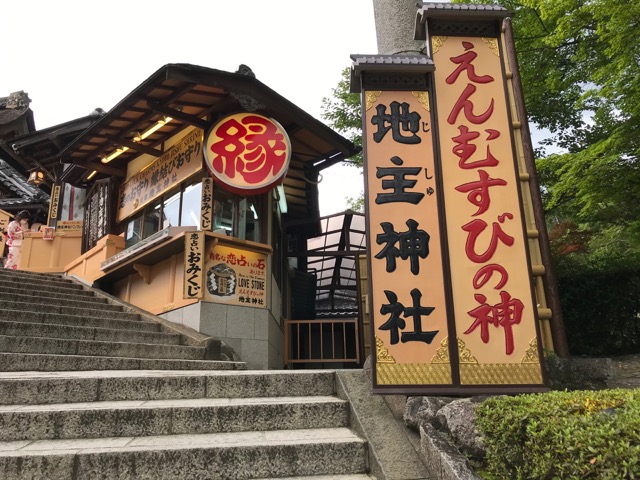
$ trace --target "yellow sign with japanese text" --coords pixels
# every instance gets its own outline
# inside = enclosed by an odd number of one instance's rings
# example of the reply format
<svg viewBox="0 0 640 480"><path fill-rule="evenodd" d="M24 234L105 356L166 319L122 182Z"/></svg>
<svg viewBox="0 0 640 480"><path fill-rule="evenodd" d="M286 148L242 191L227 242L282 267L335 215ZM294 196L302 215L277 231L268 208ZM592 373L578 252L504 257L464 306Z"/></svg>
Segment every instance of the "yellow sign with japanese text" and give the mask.
<svg viewBox="0 0 640 480"><path fill-rule="evenodd" d="M383 80L363 80L363 137L365 144L365 166L371 329L375 350L373 358L373 393L489 393L503 391L540 391L546 389L541 366L537 316L518 173L499 39L448 36L430 38L434 69L425 69L414 90L400 88L377 91L367 86L387 85ZM389 73L389 86L398 79Z"/></svg>
<svg viewBox="0 0 640 480"><path fill-rule="evenodd" d="M185 236L184 281L183 298L188 299L199 299L203 298L203 278L205 241L204 232L199 231L193 232L186 232Z"/></svg>
<svg viewBox="0 0 640 480"><path fill-rule="evenodd" d="M370 297L374 323L377 385L388 385L400 382L407 385L440 384L448 385L452 383L447 343L447 311L439 216L437 200L431 118L428 92L383 91L366 93L365 123L375 127L366 129L367 155L365 166L367 182L368 243L370 247L371 283ZM391 117L405 115L408 128L404 130L388 121Z"/></svg>
<svg viewBox="0 0 640 480"><path fill-rule="evenodd" d="M464 385L491 384L538 384L542 382L541 371L537 356L536 308L533 298L524 224L519 191L519 179L514 158L510 116L506 99L498 39L467 37L435 37L433 57L438 66L435 75L436 92L444 92L436 98L442 160L442 175L448 237L448 245L452 275L452 291L456 329L460 345L460 357L464 353L469 361L460 364L460 382Z"/></svg>
<svg viewBox="0 0 640 480"><path fill-rule="evenodd" d="M202 144L204 134L203 130L196 128L185 136L167 152L145 168L123 183L119 191L117 221L121 221L142 208L163 193L175 187L181 182L203 168Z"/></svg>
<svg viewBox="0 0 640 480"><path fill-rule="evenodd" d="M267 255L221 245L214 243L207 253L205 264L205 286L204 299L211 302L266 308L267 290L266 274L267 270Z"/></svg>

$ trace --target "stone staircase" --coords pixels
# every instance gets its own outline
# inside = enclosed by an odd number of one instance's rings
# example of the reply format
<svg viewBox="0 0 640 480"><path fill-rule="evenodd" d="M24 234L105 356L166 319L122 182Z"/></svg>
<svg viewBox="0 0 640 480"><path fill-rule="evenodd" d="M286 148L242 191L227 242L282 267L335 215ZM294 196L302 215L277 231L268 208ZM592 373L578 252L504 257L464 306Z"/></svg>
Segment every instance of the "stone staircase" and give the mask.
<svg viewBox="0 0 640 480"><path fill-rule="evenodd" d="M350 429L350 402L338 396L334 371L246 371L242 363L220 359L220 345L193 332L174 330L160 319L135 312L68 279L59 276L0 270L0 479L62 479L240 479L307 478L317 480L370 479L368 443Z"/></svg>
<svg viewBox="0 0 640 480"><path fill-rule="evenodd" d="M245 369L243 362L221 362L221 342L177 326L151 315L142 315L106 296L100 296L82 285L62 276L0 269L0 371L46 371L140 369Z"/></svg>

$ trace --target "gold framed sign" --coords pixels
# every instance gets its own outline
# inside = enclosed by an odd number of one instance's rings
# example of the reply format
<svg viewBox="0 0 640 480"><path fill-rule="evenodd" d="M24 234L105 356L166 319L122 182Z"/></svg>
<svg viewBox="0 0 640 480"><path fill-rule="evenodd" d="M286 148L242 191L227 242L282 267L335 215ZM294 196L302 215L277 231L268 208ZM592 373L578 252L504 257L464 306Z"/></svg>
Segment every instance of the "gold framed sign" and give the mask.
<svg viewBox="0 0 640 480"><path fill-rule="evenodd" d="M207 253L205 267L205 286L204 299L211 302L262 308L267 308L267 256L260 253L213 243Z"/></svg>
<svg viewBox="0 0 640 480"><path fill-rule="evenodd" d="M159 158L123 183L119 191L117 221L121 221L142 208L163 193L169 190L198 171L202 169L202 145L204 133L202 129L196 128L182 138L168 151Z"/></svg>
<svg viewBox="0 0 640 480"><path fill-rule="evenodd" d="M380 68L380 61L372 62L371 74L362 78L363 135L365 156L365 195L369 273L369 291L373 360L373 393L415 394L511 393L547 390L543 372L536 301L534 296L519 173L514 146L513 126L498 38L450 36L429 38L433 64L416 57L415 62L422 69L404 70L404 63L385 58L385 68ZM367 71L366 59L356 69Z"/></svg>

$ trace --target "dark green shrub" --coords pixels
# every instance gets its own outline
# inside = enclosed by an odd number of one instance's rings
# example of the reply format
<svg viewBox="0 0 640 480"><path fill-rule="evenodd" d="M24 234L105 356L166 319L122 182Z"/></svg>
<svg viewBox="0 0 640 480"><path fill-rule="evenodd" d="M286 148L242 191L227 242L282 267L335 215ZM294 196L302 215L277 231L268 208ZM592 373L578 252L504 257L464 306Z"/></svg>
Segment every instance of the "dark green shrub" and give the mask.
<svg viewBox="0 0 640 480"><path fill-rule="evenodd" d="M620 269L604 272L593 270L559 276L557 281L568 345L571 355L604 356L632 354L640 352L640 269Z"/></svg>
<svg viewBox="0 0 640 480"><path fill-rule="evenodd" d="M487 448L485 469L493 478L506 480L605 479L617 480L640 478L640 390L618 390L555 392L508 397L504 396L491 398L477 406L478 428L484 437Z"/></svg>

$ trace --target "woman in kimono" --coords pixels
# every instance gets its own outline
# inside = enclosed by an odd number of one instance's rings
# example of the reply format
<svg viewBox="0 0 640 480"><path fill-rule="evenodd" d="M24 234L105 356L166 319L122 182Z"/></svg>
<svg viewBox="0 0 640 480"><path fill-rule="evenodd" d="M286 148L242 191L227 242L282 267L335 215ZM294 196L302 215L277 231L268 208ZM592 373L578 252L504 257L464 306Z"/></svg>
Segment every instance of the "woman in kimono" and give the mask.
<svg viewBox="0 0 640 480"><path fill-rule="evenodd" d="M5 266L6 269L17 269L20 262L22 245L24 232L28 231L29 227L28 223L30 216L28 211L24 210L19 212L9 224L7 228L7 237L8 254Z"/></svg>

